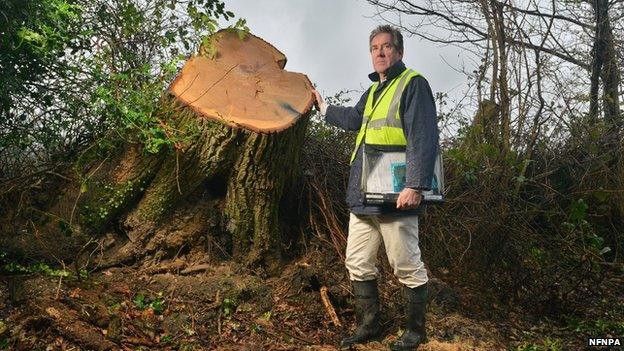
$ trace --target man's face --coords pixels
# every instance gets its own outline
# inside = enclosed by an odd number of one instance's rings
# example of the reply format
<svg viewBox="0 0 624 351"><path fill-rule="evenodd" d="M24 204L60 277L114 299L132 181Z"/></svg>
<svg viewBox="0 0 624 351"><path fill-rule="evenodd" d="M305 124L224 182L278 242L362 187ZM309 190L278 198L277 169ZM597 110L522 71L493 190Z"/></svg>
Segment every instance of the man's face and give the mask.
<svg viewBox="0 0 624 351"><path fill-rule="evenodd" d="M382 78L385 78L385 73L390 67L401 59L402 59L403 53L398 51L399 50L392 45L392 35L388 33L381 33L372 38L370 49L372 61L375 72L379 73Z"/></svg>

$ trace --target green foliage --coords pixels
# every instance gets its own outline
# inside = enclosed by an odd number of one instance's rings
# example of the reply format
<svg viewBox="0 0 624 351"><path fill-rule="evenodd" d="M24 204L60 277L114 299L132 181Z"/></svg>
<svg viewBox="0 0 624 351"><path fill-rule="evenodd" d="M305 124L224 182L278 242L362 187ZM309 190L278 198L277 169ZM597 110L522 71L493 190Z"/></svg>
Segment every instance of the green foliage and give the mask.
<svg viewBox="0 0 624 351"><path fill-rule="evenodd" d="M165 301L162 297L162 294L158 294L158 296L150 299L146 295L142 294L137 294L132 300L136 308L140 310L150 309L157 315L162 315L166 309L166 305Z"/></svg>
<svg viewBox="0 0 624 351"><path fill-rule="evenodd" d="M568 210L568 220L561 223L561 227L570 234L576 233L576 236L581 238L580 243L584 244L587 251L599 256L603 255L611 250L609 246L605 246L605 239L597 234L592 223L587 220L589 206L583 199L579 199L570 203Z"/></svg>
<svg viewBox="0 0 624 351"><path fill-rule="evenodd" d="M160 98L186 58L195 53L206 37L217 29L217 19L231 20L234 15L220 0L115 0L111 1L63 0L25 1L5 0L0 15L0 96L0 177L12 177L28 170L24 165L37 166L35 158L44 161L63 156L100 138L144 143L146 152L155 153L164 148L171 148L184 139L185 134L193 131L178 131L172 125L168 113L159 111ZM239 20L234 27L246 31L245 20Z"/></svg>
<svg viewBox="0 0 624 351"><path fill-rule="evenodd" d="M47 263L36 261L28 263L19 262L19 261L8 257L5 251L0 251L0 273L11 275L36 274L41 274L52 277L65 277L73 279L84 280L89 277L89 272L84 268L77 269L76 271L72 272L66 269L52 267Z"/></svg>
<svg viewBox="0 0 624 351"><path fill-rule="evenodd" d="M158 100L165 88L165 83L171 80L176 71L171 68L176 67L175 60L163 66L162 76L155 80L151 78L152 66L146 63L133 72L134 76L125 73L109 74L102 67L95 75L102 80L101 85L96 88L90 100L98 102L92 106L97 115L105 116L113 129L124 137L129 137L131 141L144 143L146 152L156 153L164 146L171 146L177 141L166 136L172 132L165 122L157 116Z"/></svg>
<svg viewBox="0 0 624 351"><path fill-rule="evenodd" d="M14 106L16 98L34 99L41 99L44 106L49 106L53 103L51 96L46 94L45 87L31 84L44 77L48 70L60 70L68 68L63 59L66 54L66 48L77 49L83 44L76 37L79 27L82 7L72 1L64 0L3 0L0 10L0 65L0 116L6 118Z"/></svg>
<svg viewBox="0 0 624 351"><path fill-rule="evenodd" d="M142 294L138 294L134 297L133 302L138 309L143 310L147 307L147 304L145 302L146 297Z"/></svg>
<svg viewBox="0 0 624 351"><path fill-rule="evenodd" d="M173 342L173 336L169 335L170 334L165 334L160 337L160 344L169 344Z"/></svg>
<svg viewBox="0 0 624 351"><path fill-rule="evenodd" d="M515 351L559 351L563 350L562 342L558 339L552 339L548 337L539 343L524 343L519 346L515 348Z"/></svg>
<svg viewBox="0 0 624 351"><path fill-rule="evenodd" d="M228 317L232 315L236 310L237 305L235 299L226 298L222 300L221 306L221 310L224 316Z"/></svg>
<svg viewBox="0 0 624 351"><path fill-rule="evenodd" d="M587 216L588 205L583 199L579 199L570 205L569 214L569 218L571 222L575 223L579 223L583 221Z"/></svg>
<svg viewBox="0 0 624 351"><path fill-rule="evenodd" d="M89 276L89 272L88 270L84 268L80 268L78 271L78 277L82 280L86 280Z"/></svg>
<svg viewBox="0 0 624 351"><path fill-rule="evenodd" d="M38 262L30 265L23 265L16 262L8 262L2 266L2 271L8 274L35 274L39 273L54 277L67 277L72 276L70 272L64 269L58 269L50 267L47 263Z"/></svg>
<svg viewBox="0 0 624 351"><path fill-rule="evenodd" d="M83 9L79 4L71 0L2 0L0 10L0 80L0 177L7 177L23 171L34 162L34 149L40 150L47 149L56 151L64 147L62 132L71 139L73 135L73 112L66 110L65 103L60 103L59 99L73 95L73 84L68 85L64 93L60 94L57 88L65 85L61 82L70 79L72 65L69 58L72 54L89 46L88 38L80 35L81 30Z"/></svg>
<svg viewBox="0 0 624 351"><path fill-rule="evenodd" d="M618 314L609 318L600 318L592 320L583 319L577 316L569 316L567 319L567 327L576 332L594 336L599 335L605 335L609 334L616 335L624 335L624 322L618 319Z"/></svg>
<svg viewBox="0 0 624 351"><path fill-rule="evenodd" d="M545 255L544 250L541 249L536 247L531 247L530 250L531 255L530 257L532 258L533 262L537 263L538 267L542 267L545 262Z"/></svg>
<svg viewBox="0 0 624 351"><path fill-rule="evenodd" d="M144 182L140 180L129 180L117 185L112 185L107 183L101 184L96 184L95 188L99 190L91 194L91 200L81 208L81 216L82 222L86 224L91 228L97 231L103 228L109 221L109 219L117 215L120 211L124 209L133 198L132 194L136 194L143 190Z"/></svg>

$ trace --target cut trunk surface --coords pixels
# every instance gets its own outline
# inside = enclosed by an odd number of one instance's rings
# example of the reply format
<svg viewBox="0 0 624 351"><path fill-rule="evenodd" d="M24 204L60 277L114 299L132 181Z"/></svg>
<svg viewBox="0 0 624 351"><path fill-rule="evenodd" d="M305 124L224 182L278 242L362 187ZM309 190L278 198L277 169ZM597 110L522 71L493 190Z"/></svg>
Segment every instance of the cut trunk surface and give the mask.
<svg viewBox="0 0 624 351"><path fill-rule="evenodd" d="M28 242L44 244L59 237L60 220L69 225L72 242L76 249L49 253L39 250L44 257L67 260L78 259L103 266L109 266L151 257L158 259L191 252L200 253L213 243L228 254L252 264L274 265L280 259L284 241L293 242L293 238L286 233L282 214L292 208L285 200L298 171L299 156L309 113L313 102L312 87L306 75L284 71L286 57L270 44L250 34L221 31L210 37L210 44L201 48L199 54L188 61L161 101L161 118L185 135L186 141L177 145L175 150L165 150L156 155L146 155L138 145L126 146L114 156L93 163L87 171L89 181L81 186L75 183L70 185L57 203L48 209L49 219L37 229L37 239Z"/></svg>
<svg viewBox="0 0 624 351"><path fill-rule="evenodd" d="M201 115L235 127L240 127L257 132L279 132L293 125L311 107L311 84L305 75L284 71L286 57L269 44L258 38L248 35L242 40L233 32L222 31L216 34L211 48L199 50L206 56L197 56L188 61L172 85L170 90L178 99Z"/></svg>

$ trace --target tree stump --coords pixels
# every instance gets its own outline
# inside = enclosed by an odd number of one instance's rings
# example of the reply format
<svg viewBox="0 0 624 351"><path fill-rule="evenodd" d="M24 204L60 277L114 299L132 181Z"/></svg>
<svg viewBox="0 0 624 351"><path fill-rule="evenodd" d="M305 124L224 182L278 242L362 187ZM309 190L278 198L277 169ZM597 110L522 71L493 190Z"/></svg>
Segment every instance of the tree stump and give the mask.
<svg viewBox="0 0 624 351"><path fill-rule="evenodd" d="M210 44L201 48L198 55L189 59L162 99L160 112L164 120L173 121L174 129L186 131L187 140L177 146L175 151L163 151L156 155L143 154L140 145L127 145L113 157L90 164L88 185L74 183L48 212L53 223L38 231L38 241L57 241L63 237L59 232L59 221L71 222L72 236L82 237L72 244L92 261L104 267L156 255L172 256L205 242L209 236L227 236L231 256L253 265L279 262L282 250L282 241L286 239L281 215L287 208L284 198L298 173L299 157L309 113L313 104L312 86L306 75L284 71L286 57L274 47L254 35L222 30L209 38Z"/></svg>

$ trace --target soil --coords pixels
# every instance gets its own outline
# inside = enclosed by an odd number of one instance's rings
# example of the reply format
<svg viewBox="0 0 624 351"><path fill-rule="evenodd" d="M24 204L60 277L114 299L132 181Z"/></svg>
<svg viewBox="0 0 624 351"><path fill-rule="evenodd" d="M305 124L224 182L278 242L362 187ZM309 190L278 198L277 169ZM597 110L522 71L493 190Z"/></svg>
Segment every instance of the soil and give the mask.
<svg viewBox="0 0 624 351"><path fill-rule="evenodd" d="M322 350L338 350L339 339L354 328L353 298L345 270L334 251L317 244L301 259L285 263L280 274L269 276L266 272L251 270L232 260L203 261L192 255L161 261L144 261L133 266L115 267L91 273L81 279L73 277L60 278L42 274L0 276L0 349L15 350ZM495 306L475 306L469 290L449 286L442 279L432 278L430 282L430 298L427 325L429 341L420 347L421 351L498 350L579 350L584 340L576 331L536 322ZM385 339L356 346L354 350L388 350L388 344L400 334L402 317L400 283L393 278L386 263L381 265L380 292L383 305L382 318ZM335 326L321 301L320 289L327 286L331 303L343 327ZM549 335L555 335L565 343L551 348L542 340ZM542 344L533 348L521 348L537 340Z"/></svg>
<svg viewBox="0 0 624 351"><path fill-rule="evenodd" d="M316 251L303 259L286 264L280 276L268 277L262 272L251 271L232 261L197 263L183 258L138 266L113 268L93 273L84 279L52 277L43 274L2 276L0 280L0 349L15 350L338 350L339 339L354 327L354 315L349 284L341 265L336 265L334 256ZM513 314L506 314L507 318L475 315L460 294L436 278L430 280L431 294L427 325L429 341L418 349L424 351L494 350L547 350L580 349L582 338L572 330L555 329L551 326L531 324ZM384 306L382 315L385 339L356 346L354 350L387 350L390 342L397 337L401 325L400 286L389 274L385 266L381 273L385 281L380 290ZM518 348L532 338L539 340L550 332L572 343L555 348ZM321 301L320 290L323 286L328 288L331 303L343 327L333 324Z"/></svg>
<svg viewBox="0 0 624 351"><path fill-rule="evenodd" d="M187 257L126 267L117 267L91 273L82 279L68 277L60 278L42 274L2 276L0 282L1 320L0 333L5 349L20 350L337 350L340 338L352 328L355 320L349 283L343 267L331 251L314 250L303 259L285 264L280 275L269 277L263 272L250 270L233 261L199 262ZM439 280L433 280L428 327L430 341L420 350L482 350L505 349L501 337L490 322L476 321L448 307L460 306L455 293ZM401 322L399 283L389 278L386 266L381 273L389 279L381 287L381 295L384 302L383 323L386 339L357 346L356 350L386 350L389 342L396 338ZM319 289L327 286L330 300L343 326L334 326L322 303Z"/></svg>

